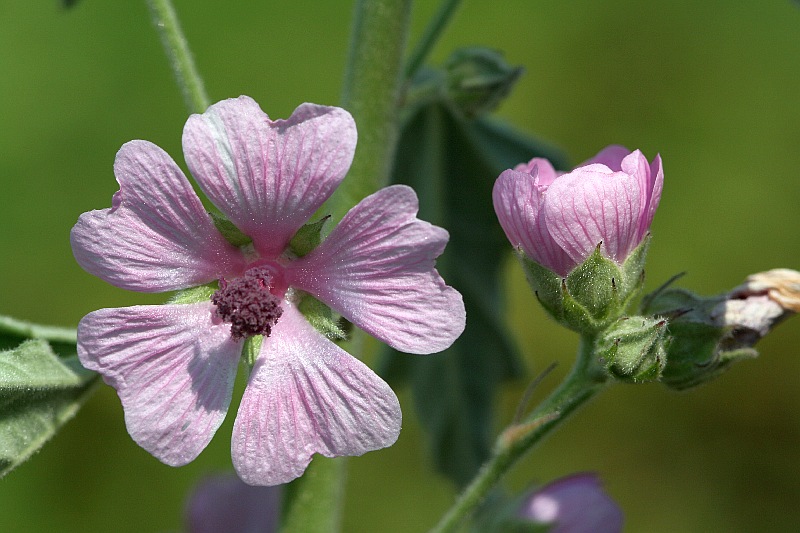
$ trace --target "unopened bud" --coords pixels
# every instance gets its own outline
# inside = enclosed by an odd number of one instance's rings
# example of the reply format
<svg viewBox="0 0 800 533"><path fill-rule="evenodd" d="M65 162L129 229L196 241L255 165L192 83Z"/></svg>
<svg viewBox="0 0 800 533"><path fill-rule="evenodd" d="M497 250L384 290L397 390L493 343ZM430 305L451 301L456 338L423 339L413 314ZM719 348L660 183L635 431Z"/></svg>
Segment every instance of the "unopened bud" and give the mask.
<svg viewBox="0 0 800 533"><path fill-rule="evenodd" d="M635 316L623 318L602 333L597 342L597 353L609 373L617 379L635 383L658 380L667 360L667 349L669 342L667 335L667 319Z"/></svg>
<svg viewBox="0 0 800 533"><path fill-rule="evenodd" d="M750 275L745 282L728 293L711 297L703 297L683 289L666 289L646 299L644 313L670 317L669 331L673 338L668 351L668 362L662 376L662 382L673 388L683 389L695 386L713 379L729 368L735 361L757 357L758 352L752 347L779 323L800 309L800 273L786 268Z"/></svg>
<svg viewBox="0 0 800 533"><path fill-rule="evenodd" d="M448 95L466 115L471 117L493 110L507 96L522 73L522 68L509 65L498 51L480 47L470 47L456 50L449 58L445 65Z"/></svg>

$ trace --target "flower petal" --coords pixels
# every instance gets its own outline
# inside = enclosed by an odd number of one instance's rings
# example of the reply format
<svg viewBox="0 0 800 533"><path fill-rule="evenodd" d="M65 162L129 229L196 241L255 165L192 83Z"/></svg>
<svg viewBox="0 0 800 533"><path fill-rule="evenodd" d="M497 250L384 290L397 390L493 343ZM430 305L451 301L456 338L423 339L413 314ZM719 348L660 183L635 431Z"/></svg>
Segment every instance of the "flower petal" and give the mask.
<svg viewBox="0 0 800 533"><path fill-rule="evenodd" d="M563 248L576 264L582 263L601 242L603 254L621 264L637 243L635 239L637 233L641 208L640 185L636 177L622 172L614 172L599 164L592 164L575 170L558 178L548 190L544 205L544 216L549 231L556 243Z"/></svg>
<svg viewBox="0 0 800 533"><path fill-rule="evenodd" d="M616 172L622 170L622 160L632 152L625 147L620 145L611 145L601 150L597 155L596 155L587 161L577 166L580 167L592 164L601 164Z"/></svg>
<svg viewBox="0 0 800 533"><path fill-rule="evenodd" d="M420 354L434 353L448 348L462 332L465 325L465 309L460 293L447 285L435 269L435 260L442 252L449 237L445 230L416 218L418 200L412 188L396 184L370 195L349 211L324 242L309 254L291 264L288 270L289 284L307 291L334 309L363 330L401 351Z"/></svg>
<svg viewBox="0 0 800 533"><path fill-rule="evenodd" d="M548 187L558 176L559 174L548 160L544 158L533 158L527 163L523 163L516 166L514 170L527 173L537 178L537 184L540 189Z"/></svg>
<svg viewBox="0 0 800 533"><path fill-rule="evenodd" d="M513 170L506 170L496 180L493 191L494 207L500 223L512 246L521 247L523 252L531 259L562 276L566 276L576 264L550 235L542 209L546 188L538 186L537 177Z"/></svg>
<svg viewBox="0 0 800 533"><path fill-rule="evenodd" d="M195 304L143 306L98 310L85 316L78 326L78 354L82 364L89 369L99 372L107 383L116 389L123 405L128 432L139 445L166 464L180 466L192 461L207 445L223 420L228 408L242 345L231 340L228 324L213 319L213 305L209 302Z"/></svg>
<svg viewBox="0 0 800 533"><path fill-rule="evenodd" d="M168 154L157 146L146 141L131 141L122 146L116 157L114 169L120 189L113 197L112 208L83 213L71 232L71 243L76 260L85 270L118 287L145 292L157 292L181 289L206 283L239 269L242 262L241 254L221 236L186 178Z"/></svg>
<svg viewBox="0 0 800 533"><path fill-rule="evenodd" d="M294 234L332 193L342 180L352 162L357 138L355 123L348 112L340 108L301 104L288 120L271 121L252 98L242 96L213 104L203 115L192 115L184 126L183 147L189 168L208 197L238 228L253 239L256 248L263 257L274 258L281 254Z"/></svg>
<svg viewBox="0 0 800 533"><path fill-rule="evenodd" d="M283 314L269 337L265 337L236 417L232 441L232 456L235 469L244 482L255 485L273 485L287 482L301 476L315 452L329 457L356 455L389 446L395 442L400 432L401 416L399 402L390 387L362 362L347 353L314 329L293 305L285 304Z"/></svg>

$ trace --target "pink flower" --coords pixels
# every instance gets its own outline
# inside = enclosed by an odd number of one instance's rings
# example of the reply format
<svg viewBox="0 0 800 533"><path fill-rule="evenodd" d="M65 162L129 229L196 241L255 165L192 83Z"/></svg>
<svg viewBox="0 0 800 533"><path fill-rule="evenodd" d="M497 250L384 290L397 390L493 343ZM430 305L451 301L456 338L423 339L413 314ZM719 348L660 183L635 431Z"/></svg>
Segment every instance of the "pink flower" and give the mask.
<svg viewBox="0 0 800 533"><path fill-rule="evenodd" d="M558 174L547 159L536 158L511 170L504 171L496 181L493 192L494 207L501 225L512 245L519 247L528 257L563 277L589 257L600 243L603 255L621 264L640 243L648 232L661 196L664 173L659 155L650 165L640 151L630 152L622 146L609 146L583 165L566 174Z"/></svg>
<svg viewBox="0 0 800 533"><path fill-rule="evenodd" d="M297 309L299 299L308 292L365 331L401 351L422 354L440 351L451 345L464 329L465 313L460 293L445 284L433 266L448 240L447 231L417 219L418 200L413 190L405 186L386 187L358 203L319 246L303 257L295 257L288 248L291 238L343 181L357 145L354 119L343 109L303 103L287 120L271 121L251 98L243 97L214 104L202 115L191 115L184 129L183 147L187 163L203 192L253 243L240 249L224 239L176 163L160 147L145 141L129 141L117 154L114 171L121 189L114 195L111 208L83 213L71 233L73 252L83 268L117 287L144 292L174 291L220 281L212 300L98 310L84 317L78 327L78 352L83 365L100 373L117 391L124 407L127 427L133 439L162 462L175 466L189 463L205 448L226 415L245 338L264 334L233 428L232 459L239 476L250 485L275 485L300 477L315 452L327 456L358 455L393 444L400 430L400 406L391 388L367 367L315 329Z"/></svg>
<svg viewBox="0 0 800 533"><path fill-rule="evenodd" d="M539 524L553 524L550 533L618 533L622 531L624 516L618 505L605 493L597 476L590 473L581 473L559 479L539 489L526 497L518 512L519 518Z"/></svg>

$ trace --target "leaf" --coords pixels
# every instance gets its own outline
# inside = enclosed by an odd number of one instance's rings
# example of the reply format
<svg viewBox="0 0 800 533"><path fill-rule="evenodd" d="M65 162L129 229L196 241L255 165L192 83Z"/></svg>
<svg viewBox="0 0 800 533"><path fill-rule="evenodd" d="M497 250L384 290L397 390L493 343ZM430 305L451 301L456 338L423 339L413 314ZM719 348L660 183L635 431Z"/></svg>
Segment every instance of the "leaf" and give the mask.
<svg viewBox="0 0 800 533"><path fill-rule="evenodd" d="M80 367L76 356L63 360L57 357L48 343L42 339L26 340L17 347L0 353L0 478L26 460L59 430L61 426L76 413L97 380L97 375Z"/></svg>
<svg viewBox="0 0 800 533"><path fill-rule="evenodd" d="M515 347L511 344L503 320L499 273L502 263L499 259L512 250L495 216L491 194L495 179L504 170L535 156L549 156L560 166L564 161L552 150L488 118L469 120L446 103L429 101L410 110L401 133L393 171L393 181L413 186L420 196L420 218L444 227L450 232L450 242L436 265L444 279L462 293L467 311L467 325L464 333L446 352L425 357L400 356L387 348L379 366L380 373L392 383L410 382L418 415L430 438L430 444L436 468L461 486L467 483L488 456L492 440L494 395L503 381L519 376L521 369Z"/></svg>

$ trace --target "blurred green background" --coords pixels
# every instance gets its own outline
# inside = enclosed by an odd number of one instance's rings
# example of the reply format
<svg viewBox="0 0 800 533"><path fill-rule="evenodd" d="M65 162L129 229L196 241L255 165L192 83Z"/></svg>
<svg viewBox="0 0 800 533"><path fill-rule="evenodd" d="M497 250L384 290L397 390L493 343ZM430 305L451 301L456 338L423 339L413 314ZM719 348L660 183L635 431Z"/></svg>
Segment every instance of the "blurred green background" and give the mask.
<svg viewBox="0 0 800 533"><path fill-rule="evenodd" d="M682 284L699 292L718 293L738 284L747 274L779 266L799 268L800 241L800 9L790 1L717 0L701 2L466 0L431 58L440 63L454 47L476 44L503 50L510 63L525 65L526 73L498 114L513 124L559 145L578 163L612 142L663 156L666 180L647 267L650 290L676 272L689 271ZM157 142L183 165L179 139L187 115L144 3L84 0L67 12L55 0L35 2L0 1L0 250L3 286L0 292L0 313L39 322L74 326L89 310L162 300L116 289L82 271L73 260L67 234L81 212L108 206L117 187L111 168L117 148L132 138ZM800 321L793 319L761 343L762 358L740 364L717 382L686 393L672 393L658 384L616 387L583 410L515 470L508 483L515 489L580 470L596 470L625 510L630 533L800 531ZM129 440L116 394L105 385L60 435L29 462L0 481L0 532L179 531L185 494L203 475L228 468L231 415L208 449L193 464L176 470L161 464ZM213 100L249 94L274 118L287 117L299 102L338 103L353 2L227 2L176 0L177 10ZM351 460L344 529L348 532L425 532L455 495L448 481L432 474L408 394L400 391L406 420L397 446ZM547 320L525 286L519 267L508 257L508 315L531 376L554 360L562 363L537 391L544 395L567 370L577 339ZM526 383L520 381L502 391L499 420L507 422ZM428 0L415 5L412 44L437 4Z"/></svg>

